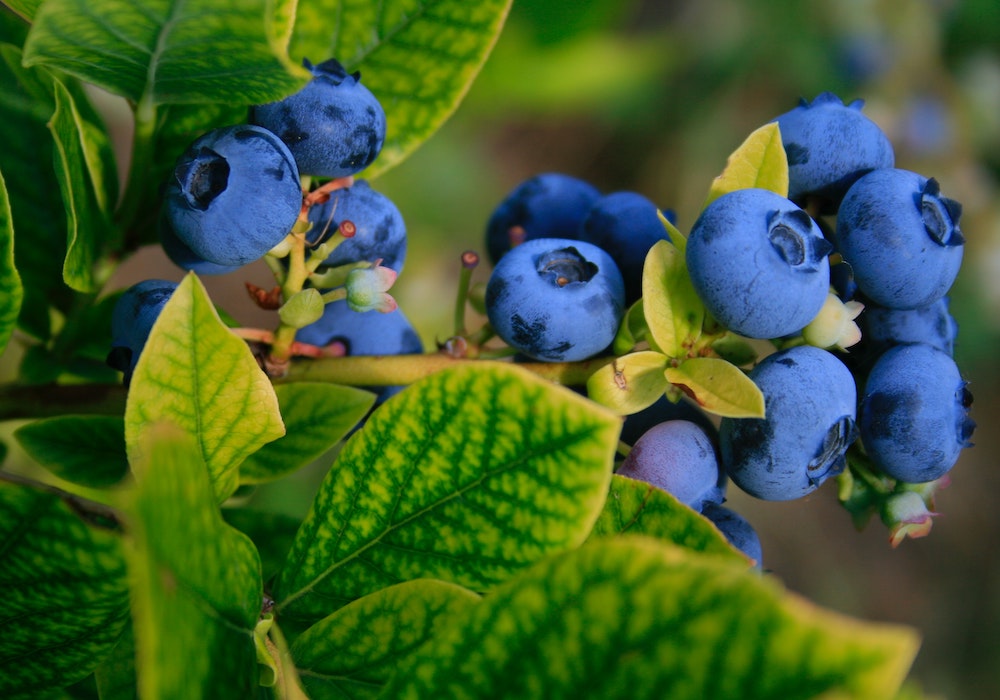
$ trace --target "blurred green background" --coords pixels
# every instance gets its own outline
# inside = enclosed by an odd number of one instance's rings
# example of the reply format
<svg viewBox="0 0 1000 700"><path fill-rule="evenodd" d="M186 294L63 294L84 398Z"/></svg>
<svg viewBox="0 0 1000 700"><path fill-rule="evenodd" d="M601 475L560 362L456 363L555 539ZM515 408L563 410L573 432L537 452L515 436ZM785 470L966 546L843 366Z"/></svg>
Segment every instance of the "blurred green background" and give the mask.
<svg viewBox="0 0 1000 700"><path fill-rule="evenodd" d="M494 206L520 181L541 171L561 171L585 178L604 191L632 189L677 212L679 228L686 232L696 217L711 180L722 169L727 155L755 128L822 91L834 91L846 101L864 98L865 112L881 126L895 146L897 165L938 179L945 194L962 202L967 248L962 274L952 293L952 309L961 329L955 354L975 396L976 447L964 453L937 505L941 513L929 537L890 548L886 529L876 522L858 534L837 502L833 483L798 503L764 503L731 489L728 504L749 518L761 534L766 570L818 604L866 619L899 622L917 627L925 638L912 675L929 695L959 699L1000 698L1000 558L993 553L1000 534L997 415L997 354L1000 324L1000 8L999 0L873 0L740 2L731 0L515 0L508 24L483 72L452 120L411 158L373 183L397 203L408 223L410 255L393 293L429 345L452 334L452 309L461 251L481 248L485 223ZM240 319L252 324L258 319L243 290L243 279L267 286L269 275L262 266L207 281L214 298ZM256 497L256 504L300 514L308 506L318 470L263 490ZM122 285L148 274L181 277L156 251L148 251L120 275ZM489 274L484 265L475 276L483 282Z"/></svg>

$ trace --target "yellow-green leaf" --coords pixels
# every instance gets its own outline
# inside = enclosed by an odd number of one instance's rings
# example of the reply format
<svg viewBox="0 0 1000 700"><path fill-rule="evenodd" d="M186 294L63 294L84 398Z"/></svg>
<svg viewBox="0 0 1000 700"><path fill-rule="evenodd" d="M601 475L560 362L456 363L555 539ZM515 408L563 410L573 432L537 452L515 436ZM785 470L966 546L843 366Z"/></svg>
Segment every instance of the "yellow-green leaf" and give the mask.
<svg viewBox="0 0 1000 700"><path fill-rule="evenodd" d="M349 602L388 585L417 578L439 578L481 592L550 553L579 545L587 536L605 501L622 419L568 389L553 384L511 363L480 362L448 368L422 379L385 402L342 448L297 536L274 593L282 617L314 622Z"/></svg>
<svg viewBox="0 0 1000 700"><path fill-rule="evenodd" d="M788 164L778 125L774 121L757 129L729 156L725 168L721 174L713 180L704 207L723 194L739 189L754 188L767 189L787 198L788 190Z"/></svg>
<svg viewBox="0 0 1000 700"><path fill-rule="evenodd" d="M668 384L663 373L667 364L667 357L661 353L653 351L641 351L624 355L601 367L591 375L587 382L587 395L591 399L621 415L633 414L651 405L664 394Z"/></svg>
<svg viewBox="0 0 1000 700"><path fill-rule="evenodd" d="M245 343L229 331L223 323L202 284L194 274L188 274L174 292L153 327L132 377L125 411L125 438L130 463L134 465L142 456L142 437L149 426L170 421L195 439L219 501L231 495L238 485L238 468L245 458L268 442L282 436L284 432L275 391Z"/></svg>
<svg viewBox="0 0 1000 700"><path fill-rule="evenodd" d="M705 410L721 416L736 418L762 418L765 413L763 394L750 378L736 366L722 359L701 357L686 360L675 367L669 367L665 372L666 379L692 398Z"/></svg>
<svg viewBox="0 0 1000 700"><path fill-rule="evenodd" d="M644 264L642 285L643 293L643 309L653 348L672 358L685 358L700 336L705 316L705 309L692 284L687 271L684 253L668 241L659 241L649 250Z"/></svg>
<svg viewBox="0 0 1000 700"><path fill-rule="evenodd" d="M917 635L909 628L858 621L816 608L782 589L775 580L718 557L701 555L638 535L597 540L571 552L548 558L509 580L467 610L406 660L379 697L396 700L435 698L599 698L603 700L739 698L743 700L813 700L818 697L881 700L894 697L910 667L918 645Z"/></svg>
<svg viewBox="0 0 1000 700"><path fill-rule="evenodd" d="M629 307L624 316L613 342L612 349L614 354L620 356L629 352L642 340L646 337L648 330L644 316L643 301L641 297Z"/></svg>
<svg viewBox="0 0 1000 700"><path fill-rule="evenodd" d="M23 289L21 279L15 264L14 251L14 232L12 216L4 177L0 171L0 355L4 351L11 337L19 315L23 298Z"/></svg>

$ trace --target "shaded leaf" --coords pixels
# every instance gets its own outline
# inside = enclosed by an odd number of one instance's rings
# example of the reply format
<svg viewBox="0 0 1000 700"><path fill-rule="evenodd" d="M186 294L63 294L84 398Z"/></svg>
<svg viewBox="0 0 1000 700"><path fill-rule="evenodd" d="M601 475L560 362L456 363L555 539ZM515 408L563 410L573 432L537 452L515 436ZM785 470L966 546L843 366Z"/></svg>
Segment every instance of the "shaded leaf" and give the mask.
<svg viewBox="0 0 1000 700"><path fill-rule="evenodd" d="M666 379L679 388L705 410L721 416L737 418L755 417L762 418L765 412L763 394L750 378L736 366L722 359L701 357L683 361L677 367L668 367L665 373Z"/></svg>
<svg viewBox="0 0 1000 700"><path fill-rule="evenodd" d="M366 173L370 177L395 165L438 129L455 110L484 63L500 32L512 0L389 0L379 3L333 0L299 0L290 54L297 59L307 58L314 63L335 57L350 71L361 70L363 82L381 102L387 117L387 133L382 153Z"/></svg>
<svg viewBox="0 0 1000 700"><path fill-rule="evenodd" d="M321 456L344 438L367 413L374 403L375 396L370 392L347 386L314 382L299 382L274 386L286 432L284 436L265 445L247 458L239 468L240 483L262 483L273 480L306 466Z"/></svg>
<svg viewBox="0 0 1000 700"><path fill-rule="evenodd" d="M131 625L127 625L120 638L111 653L95 671L95 680L100 700L138 700L137 690L135 660L135 640Z"/></svg>
<svg viewBox="0 0 1000 700"><path fill-rule="evenodd" d="M663 395L669 384L663 374L668 361L667 357L661 353L653 351L640 351L621 356L595 371L587 381L587 394L589 398L621 415L630 415L648 407Z"/></svg>
<svg viewBox="0 0 1000 700"><path fill-rule="evenodd" d="M173 293L153 327L132 377L125 412L125 438L130 464L141 459L142 435L148 427L160 422L171 422L196 439L219 501L231 495L238 485L238 469L244 459L268 442L285 434L273 386L257 363L247 345L225 327L202 284L194 274L188 274Z"/></svg>
<svg viewBox="0 0 1000 700"><path fill-rule="evenodd" d="M565 388L556 386L513 364L483 362L452 367L424 378L385 402L344 446L326 478L279 577L275 595L281 615L299 619L319 619L344 604L386 586L415 578L440 578L480 592L549 553L577 545L585 539L605 500L621 419Z"/></svg>
<svg viewBox="0 0 1000 700"><path fill-rule="evenodd" d="M641 536L597 540L576 550L544 560L508 581L462 614L402 664L380 698L511 698L515 697L702 700L706 698L809 700L820 696L878 700L893 697L913 660L918 644L915 633L907 628L860 622L818 609L780 588L775 581L715 557L706 557Z"/></svg>
<svg viewBox="0 0 1000 700"><path fill-rule="evenodd" d="M146 698L250 698L256 685L256 658L253 633L262 605L263 594L258 554L249 538L223 523L198 443L189 434L163 422L143 431L141 457L133 463L138 486L134 495L131 531L134 542L128 553L135 627L140 696Z"/></svg>
<svg viewBox="0 0 1000 700"><path fill-rule="evenodd" d="M747 562L746 558L730 545L718 529L706 519L668 493L645 482L616 474L612 478L609 495L604 508L591 533L591 539L625 534L650 536L698 552L721 555L736 560Z"/></svg>
<svg viewBox="0 0 1000 700"><path fill-rule="evenodd" d="M714 179L704 206L710 203L723 194L739 189L752 188L768 189L784 197L788 195L788 166L786 153L782 145L780 131L777 123L772 122L757 129L730 155L722 173Z"/></svg>
<svg viewBox="0 0 1000 700"><path fill-rule="evenodd" d="M260 556L263 581L267 582L278 572L286 559L302 519L284 514L265 511L253 508L237 508L227 507L222 510L222 516L227 523L245 534L252 540Z"/></svg>
<svg viewBox="0 0 1000 700"><path fill-rule="evenodd" d="M4 4L11 8L15 12L27 20L31 20L37 11L38 7L42 4L43 0L4 0Z"/></svg>
<svg viewBox="0 0 1000 700"><path fill-rule="evenodd" d="M23 289L21 279L16 268L14 252L14 231L5 178L0 170L0 354L4 351L13 333L20 312L23 296Z"/></svg>
<svg viewBox="0 0 1000 700"><path fill-rule="evenodd" d="M628 353L641 341L646 337L648 330L644 315L642 297L629 307L624 316L614 339L612 346L613 353L618 356Z"/></svg>
<svg viewBox="0 0 1000 700"><path fill-rule="evenodd" d="M65 415L35 421L21 426L14 432L14 436L30 457L57 476L67 481L89 487L100 488L118 483L128 472L124 435L124 419L120 416L80 415Z"/></svg>
<svg viewBox="0 0 1000 700"><path fill-rule="evenodd" d="M479 596L459 586L431 579L420 579L394 585L363 597L345 606L311 627L292 644L291 652L305 689L312 700L376 698L397 667L437 631L446 627L457 613L477 604Z"/></svg>
<svg viewBox="0 0 1000 700"><path fill-rule="evenodd" d="M658 241L647 253L643 271L643 308L652 346L672 358L686 357L700 336L705 316L705 309L690 280L683 253L668 241Z"/></svg>
<svg viewBox="0 0 1000 700"><path fill-rule="evenodd" d="M54 495L0 482L0 586L4 592L4 628L0 640L0 694L5 700L32 699L42 696L45 690L67 686L87 676L109 654L128 619L129 606L125 564L117 532L86 524L70 506Z"/></svg>

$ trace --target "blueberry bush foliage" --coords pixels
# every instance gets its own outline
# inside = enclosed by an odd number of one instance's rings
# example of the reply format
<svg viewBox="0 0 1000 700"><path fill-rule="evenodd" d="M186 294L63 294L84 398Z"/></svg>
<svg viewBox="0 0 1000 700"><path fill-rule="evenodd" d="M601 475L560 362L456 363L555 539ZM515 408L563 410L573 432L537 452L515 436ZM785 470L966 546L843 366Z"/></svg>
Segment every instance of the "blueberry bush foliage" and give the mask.
<svg viewBox="0 0 1000 700"><path fill-rule="evenodd" d="M387 0L377 3L328 0L8 0L0 15L0 346L24 345L17 376L0 386L3 419L24 421L13 437L40 468L32 476L5 470L0 485L0 581L5 595L0 642L0 698L616 698L893 698L900 692L919 642L913 630L833 615L790 593L736 550L707 519L658 488L614 474L623 416L663 396L693 395L708 411L731 417L761 416L764 398L744 372L746 345L708 320L684 271L684 236L665 221L672 243L656 244L646 262L641 301L630 309L614 343L615 362L513 363L453 352L391 358L287 356L264 358L293 313L276 314L273 335L240 333L192 272L179 284L154 325L127 388L106 362L117 290L107 288L113 272L143 245L156 244L163 185L187 144L213 127L246 122L249 106L278 100L302 88L309 76L302 64L335 57L381 100L388 124L383 150L363 176L369 179L401 162L455 110L500 33L511 0ZM787 193L787 165L776 128L767 127L748 138L710 189L709 200L750 185ZM303 522L252 510L237 497L331 454L328 472ZM93 86L126 99L135 119L129 171L119 179L109 133L91 100ZM373 409L372 385L410 385ZM589 398L564 386L588 384Z"/></svg>

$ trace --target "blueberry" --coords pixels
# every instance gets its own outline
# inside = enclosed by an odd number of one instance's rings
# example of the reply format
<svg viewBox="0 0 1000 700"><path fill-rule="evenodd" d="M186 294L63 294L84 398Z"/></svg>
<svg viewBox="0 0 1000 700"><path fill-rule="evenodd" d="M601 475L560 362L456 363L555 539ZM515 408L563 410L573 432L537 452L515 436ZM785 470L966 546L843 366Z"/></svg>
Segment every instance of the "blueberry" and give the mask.
<svg viewBox="0 0 1000 700"><path fill-rule="evenodd" d="M612 342L622 318L624 306L624 288L621 274L607 253L590 243L561 239L535 239L515 247L498 262L487 283L485 302L488 318L495 331L508 345L537 360L550 361L576 361L591 357L605 350Z"/></svg>
<svg viewBox="0 0 1000 700"><path fill-rule="evenodd" d="M701 511L707 503L719 503L723 502L725 480L720 470L714 446L707 432L695 423L683 420L673 420L658 424L650 429L638 439L616 473L620 475L646 482L673 495L681 502L697 511Z"/></svg>
<svg viewBox="0 0 1000 700"><path fill-rule="evenodd" d="M867 304L860 318L863 328L863 335L868 341L870 347L880 352L893 345L912 343L925 343L946 352L949 356L953 355L954 345L958 329L956 321L949 312L949 298L945 296L928 306L915 309L891 309L871 304Z"/></svg>
<svg viewBox="0 0 1000 700"><path fill-rule="evenodd" d="M407 249L406 227L401 213L390 199L370 186L366 180L358 180L350 187L334 190L326 202L311 207L308 214L312 227L307 234L307 240L315 246L327 239L346 221L352 224L353 236L339 245L327 258L324 264L331 267L359 262L373 262L381 258L383 265L399 273L403 266Z"/></svg>
<svg viewBox="0 0 1000 700"><path fill-rule="evenodd" d="M937 181L900 168L873 171L857 181L845 196L838 213L835 239L837 249L852 267L857 285L862 293L877 304L890 308L911 309L930 305L947 293L957 275L963 257L964 239L959 228L961 205L941 195Z"/></svg>
<svg viewBox="0 0 1000 700"><path fill-rule="evenodd" d="M743 516L724 506L714 503L708 503L702 510L702 515L711 521L734 547L738 549L755 562L758 569L762 567L762 549L759 537L755 529Z"/></svg>
<svg viewBox="0 0 1000 700"><path fill-rule="evenodd" d="M262 126L277 134L290 148L301 174L335 178L356 174L373 162L382 149L386 132L386 116L380 102L360 81L360 73L348 74L338 61L332 59L314 66L306 60L302 62L314 77L298 92L280 101L252 107L249 118L252 123Z"/></svg>
<svg viewBox="0 0 1000 700"><path fill-rule="evenodd" d="M786 198L765 189L741 189L722 195L708 205L693 226L687 245L686 259L692 283L708 311L729 330L753 338L776 338L800 332L823 307L829 290L830 274L827 255L832 248L809 215Z"/></svg>
<svg viewBox="0 0 1000 700"><path fill-rule="evenodd" d="M818 488L825 480L840 473L846 465L845 452L856 437L856 386L851 372L832 353L810 346L795 346L768 356L749 372L765 398L765 417L740 419L723 418L720 425L720 450L723 464L730 478L743 490L756 497L768 500L788 500L804 496Z"/></svg>
<svg viewBox="0 0 1000 700"><path fill-rule="evenodd" d="M222 265L204 260L188 247L176 234L170 225L168 218L165 214L159 218L158 227L160 241L165 253L172 262L182 269L201 275L219 275L231 273L241 268L241 265Z"/></svg>
<svg viewBox="0 0 1000 700"><path fill-rule="evenodd" d="M161 311L177 287L177 283L160 279L150 279L138 283L128 288L117 300L112 312L112 336L111 349L106 364L124 373L124 382L128 384L150 332Z"/></svg>
<svg viewBox="0 0 1000 700"><path fill-rule="evenodd" d="M801 100L800 105L776 118L789 164L789 199L803 205L808 197L818 197L824 204L822 213L833 213L847 190L859 177L872 170L894 167L894 154L890 141L878 126L862 112L863 100L857 100L846 105L834 94L826 92L819 95L811 102Z"/></svg>
<svg viewBox="0 0 1000 700"><path fill-rule="evenodd" d="M178 160L166 190L164 207L173 231L183 244L201 259L223 266L240 266L257 260L285 238L295 223L301 209L302 195L298 172L289 150L274 134L258 126L238 125L212 130L193 142Z"/></svg>
<svg viewBox="0 0 1000 700"><path fill-rule="evenodd" d="M359 356L412 354L422 353L424 349L419 336L408 319L399 308L387 313L372 311L360 313L350 310L345 299L326 304L321 319L298 330L296 334L296 341L324 347L336 342L343 345L346 355ZM400 390L400 386L362 387L376 392L378 404Z"/></svg>
<svg viewBox="0 0 1000 700"><path fill-rule="evenodd" d="M487 224L486 239L487 252L492 262L496 263L511 248L524 241L542 238L578 239L580 226L592 206L600 196L600 192L587 182L569 175L558 173L542 173L534 176L522 182L509 193L492 213Z"/></svg>
<svg viewBox="0 0 1000 700"><path fill-rule="evenodd" d="M953 467L962 449L969 446L975 423L967 416L973 399L953 359L943 351L925 344L918 343L891 347L877 360L868 377L860 409L859 425L862 444L874 464L891 477L909 483L922 483L938 479Z"/></svg>
<svg viewBox="0 0 1000 700"><path fill-rule="evenodd" d="M606 251L616 263L624 279L626 294L626 304L630 305L642 295L642 272L646 256L650 248L660 240L671 240L658 215L658 207L650 200L637 192L621 191L605 195L596 201L581 224L579 239L594 244Z"/></svg>
<svg viewBox="0 0 1000 700"><path fill-rule="evenodd" d="M666 396L662 396L650 406L635 413L625 416L620 436L620 441L632 446L642 434L657 424L670 420L684 420L694 422L706 431L712 439L713 443L717 443L717 429L707 414L687 400L683 400L676 402L670 401Z"/></svg>

